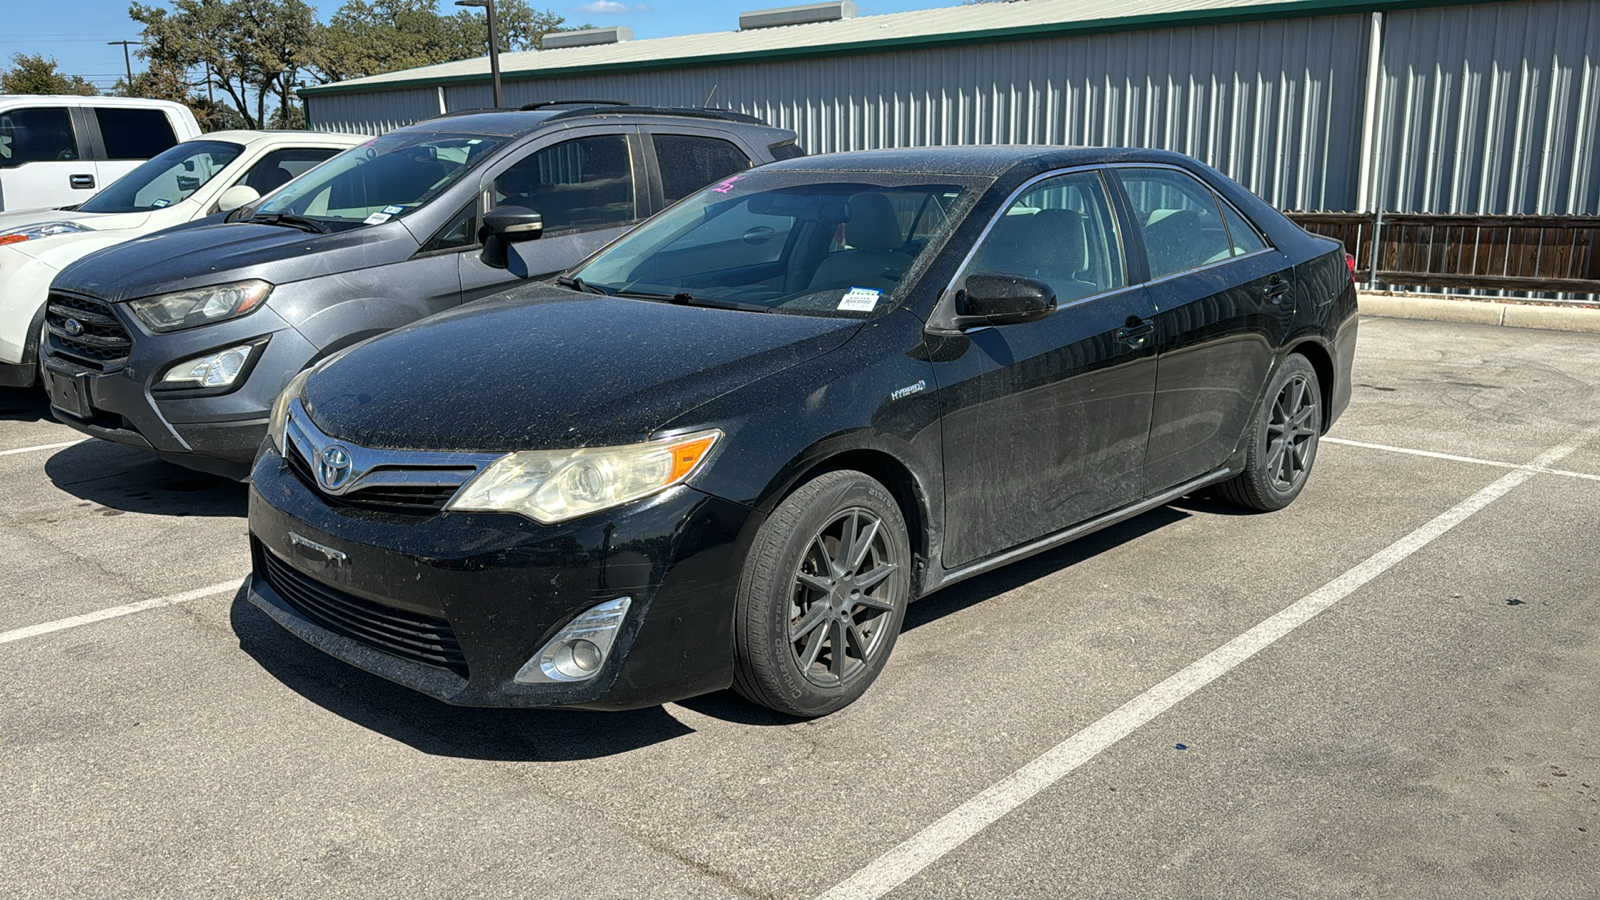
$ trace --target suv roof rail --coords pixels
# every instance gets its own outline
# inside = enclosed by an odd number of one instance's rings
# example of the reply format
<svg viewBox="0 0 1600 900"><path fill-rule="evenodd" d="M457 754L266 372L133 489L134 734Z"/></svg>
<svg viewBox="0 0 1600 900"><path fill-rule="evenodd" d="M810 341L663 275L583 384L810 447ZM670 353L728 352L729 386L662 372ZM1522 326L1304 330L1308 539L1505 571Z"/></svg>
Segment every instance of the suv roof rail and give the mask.
<svg viewBox="0 0 1600 900"><path fill-rule="evenodd" d="M632 104L626 101L606 100L551 100L546 101L527 103L520 107L520 111L532 111L551 106L631 106Z"/></svg>
<svg viewBox="0 0 1600 900"><path fill-rule="evenodd" d="M682 117L716 120L761 125L767 125L765 121L753 116L729 110L709 108L690 108L639 106L626 105L613 111L619 114ZM556 113L550 119L588 115L603 111L592 107L580 107Z"/></svg>

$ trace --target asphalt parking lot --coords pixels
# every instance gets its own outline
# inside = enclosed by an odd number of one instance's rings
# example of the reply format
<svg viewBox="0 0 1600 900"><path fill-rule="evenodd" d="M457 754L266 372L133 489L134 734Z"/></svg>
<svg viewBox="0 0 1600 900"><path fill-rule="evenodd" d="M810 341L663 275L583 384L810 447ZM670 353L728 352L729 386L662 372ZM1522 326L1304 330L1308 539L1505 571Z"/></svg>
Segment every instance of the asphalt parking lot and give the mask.
<svg viewBox="0 0 1600 900"><path fill-rule="evenodd" d="M1192 498L916 603L885 674L861 702L821 721L788 722L723 694L625 714L452 709L347 667L299 643L236 594L248 566L244 488L75 436L23 391L0 395L0 896L723 896L1422 897L1593 898L1600 882L1600 576L1595 545L1600 516L1600 336L1368 317L1362 324L1353 403L1322 446L1310 486L1289 510L1254 516Z"/></svg>

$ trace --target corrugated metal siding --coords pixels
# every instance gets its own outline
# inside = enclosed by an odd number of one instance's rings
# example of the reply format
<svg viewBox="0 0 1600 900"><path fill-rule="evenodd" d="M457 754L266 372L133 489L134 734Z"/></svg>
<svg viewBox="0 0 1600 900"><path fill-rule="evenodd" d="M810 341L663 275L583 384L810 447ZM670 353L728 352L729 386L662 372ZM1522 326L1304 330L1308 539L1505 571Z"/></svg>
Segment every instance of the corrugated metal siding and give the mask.
<svg viewBox="0 0 1600 900"><path fill-rule="evenodd" d="M440 114L438 88L430 88L384 91L357 94L311 95L306 97L308 122L311 130L318 131L377 135Z"/></svg>
<svg viewBox="0 0 1600 900"><path fill-rule="evenodd" d="M1353 202L1364 74L1361 70L1369 17L1343 16L1101 35L747 65L505 82L506 105L566 97L625 99L640 104L728 106L797 132L810 153L911 146L1028 143L1159 147L1182 151L1212 164L1283 208L1348 208ZM382 130L396 119L390 94L331 96L311 107L319 127ZM451 110L490 106L489 85L446 86L447 105ZM334 122L333 100L372 96L385 117L361 118L361 104L347 105L349 119Z"/></svg>
<svg viewBox="0 0 1600 900"><path fill-rule="evenodd" d="M1377 166L1380 208L1387 211L1500 214L1600 214L1597 138L1600 134L1600 2L1549 1L1407 11L1387 16Z"/></svg>

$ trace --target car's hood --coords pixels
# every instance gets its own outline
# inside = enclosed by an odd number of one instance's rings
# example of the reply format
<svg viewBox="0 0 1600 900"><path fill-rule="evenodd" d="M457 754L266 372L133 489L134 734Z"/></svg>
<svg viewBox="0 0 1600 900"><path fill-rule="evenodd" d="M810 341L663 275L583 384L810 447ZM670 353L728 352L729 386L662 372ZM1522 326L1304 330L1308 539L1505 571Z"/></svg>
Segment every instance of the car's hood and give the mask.
<svg viewBox="0 0 1600 900"><path fill-rule="evenodd" d="M858 320L733 311L579 293L547 285L531 285L420 322L357 346L311 376L303 393L314 421L326 433L361 446L392 449L494 451L609 445L643 440L661 425L722 394L840 346L861 327Z"/></svg>
<svg viewBox="0 0 1600 900"><path fill-rule="evenodd" d="M387 224L319 235L288 227L247 223L232 223L168 231L127 242L88 257L63 270L54 287L85 293L113 302L249 278L260 278L276 285L400 261L416 250L417 244L403 224L396 220Z"/></svg>

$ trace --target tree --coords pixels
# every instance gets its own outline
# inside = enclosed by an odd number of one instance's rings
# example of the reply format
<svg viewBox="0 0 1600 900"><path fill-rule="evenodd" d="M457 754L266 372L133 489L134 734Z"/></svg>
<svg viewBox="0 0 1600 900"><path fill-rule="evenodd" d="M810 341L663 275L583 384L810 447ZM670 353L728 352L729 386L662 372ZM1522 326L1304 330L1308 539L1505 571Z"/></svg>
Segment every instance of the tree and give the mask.
<svg viewBox="0 0 1600 900"><path fill-rule="evenodd" d="M11 58L12 68L0 72L0 93L12 94L63 95L95 95L99 92L92 84L80 76L68 76L58 71L58 64L53 57L47 58L41 54L16 53Z"/></svg>
<svg viewBox="0 0 1600 900"><path fill-rule="evenodd" d="M448 17L439 13L437 0L348 0L321 29L312 65L318 80L324 83L481 56L487 52L487 17L466 9ZM545 33L592 26L566 26L563 17L549 10L533 10L525 0L498 0L497 5L497 34L501 52L535 49Z"/></svg>

